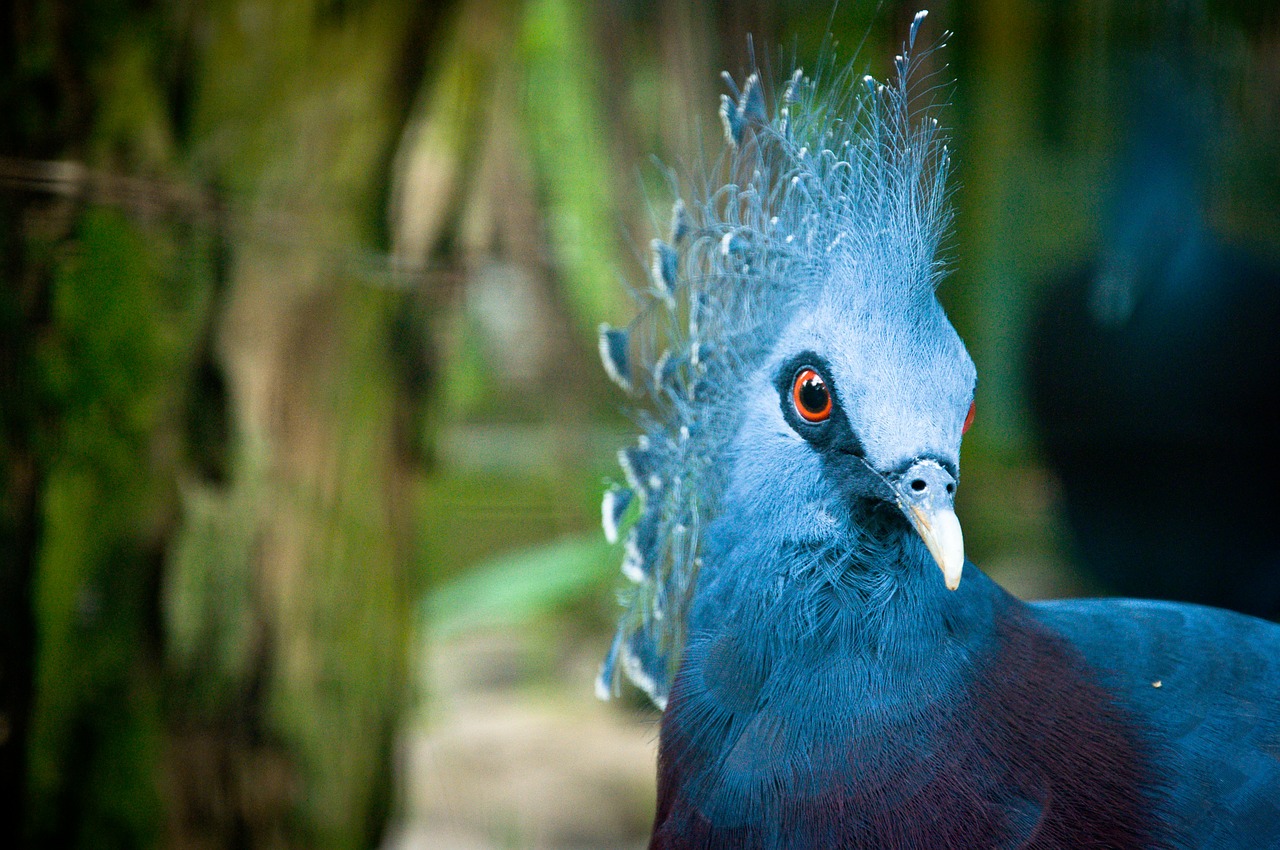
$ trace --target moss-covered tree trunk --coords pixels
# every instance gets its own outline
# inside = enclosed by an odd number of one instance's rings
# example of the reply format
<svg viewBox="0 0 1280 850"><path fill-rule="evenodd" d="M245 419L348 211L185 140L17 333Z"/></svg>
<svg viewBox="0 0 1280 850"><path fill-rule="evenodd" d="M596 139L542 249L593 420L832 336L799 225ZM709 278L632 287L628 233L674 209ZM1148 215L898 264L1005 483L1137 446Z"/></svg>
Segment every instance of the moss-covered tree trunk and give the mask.
<svg viewBox="0 0 1280 850"><path fill-rule="evenodd" d="M394 0L356 3L30 3L6 9L0 101L8 116L0 133L0 331L0 477L0 846L366 847L375 844L391 800L390 747L407 688L411 580L403 492L414 437L395 433L401 410L421 404L395 361L411 296L391 285L380 260L385 187L399 125L424 66L438 7Z"/></svg>

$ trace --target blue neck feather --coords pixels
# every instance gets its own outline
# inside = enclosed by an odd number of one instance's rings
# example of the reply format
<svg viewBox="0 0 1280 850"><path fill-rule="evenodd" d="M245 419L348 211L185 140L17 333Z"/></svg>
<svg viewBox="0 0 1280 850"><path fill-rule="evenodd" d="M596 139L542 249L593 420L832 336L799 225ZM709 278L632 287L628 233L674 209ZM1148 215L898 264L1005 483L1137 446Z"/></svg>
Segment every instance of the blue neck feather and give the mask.
<svg viewBox="0 0 1280 850"><path fill-rule="evenodd" d="M929 555L908 530L891 528L879 546L819 547L806 559L776 541L747 540L709 551L685 656L664 718L660 759L660 801L652 848L693 847L1071 846L1158 847L1151 814L1156 795L1146 768L1148 746L1074 651L1037 621L1032 611L969 565L959 591L948 593Z"/></svg>

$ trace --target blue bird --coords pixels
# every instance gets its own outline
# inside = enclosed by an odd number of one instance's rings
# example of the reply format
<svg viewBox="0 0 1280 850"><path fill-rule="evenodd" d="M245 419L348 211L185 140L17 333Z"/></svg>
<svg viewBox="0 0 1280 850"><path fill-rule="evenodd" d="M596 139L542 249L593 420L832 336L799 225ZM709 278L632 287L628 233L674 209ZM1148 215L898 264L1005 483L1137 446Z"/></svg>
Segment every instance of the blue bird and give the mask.
<svg viewBox="0 0 1280 850"><path fill-rule="evenodd" d="M624 538L625 612L597 684L602 697L615 693L625 675L662 707L653 848L1007 848L1280 847L1280 628L1239 614L1165 602L1119 601L1020 602L967 562L954 504L963 434L972 420L976 368L933 293L945 270L937 251L948 226L948 150L931 108L914 95L935 88L915 47L920 13L888 84L827 67L811 79L797 70L771 110L755 73L721 102L727 153L693 204L676 203L669 239L653 243L652 273L638 318L626 328L602 327L599 346L607 370L635 399L642 435L618 455L627 482L607 491L602 508L606 536Z"/></svg>

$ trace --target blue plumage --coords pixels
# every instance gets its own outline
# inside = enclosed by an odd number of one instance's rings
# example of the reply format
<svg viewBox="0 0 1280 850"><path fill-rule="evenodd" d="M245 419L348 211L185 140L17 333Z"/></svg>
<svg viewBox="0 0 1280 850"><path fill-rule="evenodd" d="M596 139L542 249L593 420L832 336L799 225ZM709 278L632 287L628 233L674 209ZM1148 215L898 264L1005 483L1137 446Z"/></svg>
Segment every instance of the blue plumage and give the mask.
<svg viewBox="0 0 1280 850"><path fill-rule="evenodd" d="M1208 609L1138 602L1023 604L966 563L953 503L976 369L933 294L942 271L937 249L949 222L945 191L947 152L928 104L913 103L918 61L905 49L889 86L828 71L825 84L795 73L770 118L755 74L722 107L728 153L697 205L676 208L670 241L658 244L641 315L625 334L606 329L601 345L607 366L644 402L640 440L619 454L628 486L607 493L603 517L613 531L632 492L640 506L624 540L625 612L598 687L607 696L625 673L664 708L659 761L659 802L651 847L1260 847L1280 843L1267 819L1280 803L1279 629L1257 621Z"/></svg>

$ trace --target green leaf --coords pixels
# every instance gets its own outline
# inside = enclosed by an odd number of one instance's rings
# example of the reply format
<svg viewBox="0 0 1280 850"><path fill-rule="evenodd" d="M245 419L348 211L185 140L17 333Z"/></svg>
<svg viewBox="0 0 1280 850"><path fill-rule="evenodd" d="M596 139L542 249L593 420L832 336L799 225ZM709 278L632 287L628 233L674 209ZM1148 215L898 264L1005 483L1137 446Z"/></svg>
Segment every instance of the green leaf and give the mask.
<svg viewBox="0 0 1280 850"><path fill-rule="evenodd" d="M608 582L616 567L615 549L597 535L580 535L561 539L481 564L431 593L424 607L427 629L433 637L442 638L478 628L509 627L522 624L567 603L595 593Z"/></svg>

